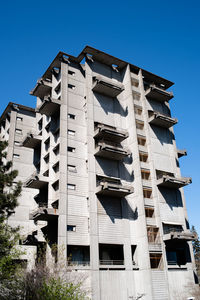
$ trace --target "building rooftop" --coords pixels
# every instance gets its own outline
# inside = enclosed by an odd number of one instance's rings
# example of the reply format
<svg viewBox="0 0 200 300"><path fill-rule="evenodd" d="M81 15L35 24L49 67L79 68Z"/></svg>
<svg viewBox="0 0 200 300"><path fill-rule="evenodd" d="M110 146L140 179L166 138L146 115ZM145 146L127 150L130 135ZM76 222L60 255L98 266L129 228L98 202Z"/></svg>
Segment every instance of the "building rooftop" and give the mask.
<svg viewBox="0 0 200 300"><path fill-rule="evenodd" d="M61 61L70 62L81 63L84 58L86 57L92 61L92 60L99 61L99 62L113 67L114 69L121 70L129 64L131 72L138 74L139 70L141 69L144 79L157 85L161 85L163 89L167 89L173 85L174 83L168 80L154 74L141 68L130 63L122 60L104 52L94 48L90 46L85 46L84 48L77 57L74 56L64 52L60 51L54 59L44 74L43 73L42 79L51 79L52 69L54 68L58 68L60 67Z"/></svg>

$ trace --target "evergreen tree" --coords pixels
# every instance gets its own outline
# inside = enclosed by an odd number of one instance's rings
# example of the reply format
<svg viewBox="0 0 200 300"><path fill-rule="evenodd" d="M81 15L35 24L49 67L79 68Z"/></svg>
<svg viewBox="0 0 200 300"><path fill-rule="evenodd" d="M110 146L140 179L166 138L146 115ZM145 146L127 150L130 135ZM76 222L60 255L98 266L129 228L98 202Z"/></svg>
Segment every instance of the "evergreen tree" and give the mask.
<svg viewBox="0 0 200 300"><path fill-rule="evenodd" d="M2 289L4 285L10 281L13 277L15 273L17 266L13 260L19 258L19 254L15 247L19 238L19 228L13 228L9 226L7 221L9 217L14 211L17 205L18 205L17 200L21 192L22 185L21 182L13 183L18 174L17 170L12 170L12 162L6 160L7 155L6 150L8 143L0 140L0 272L1 300L2 298Z"/></svg>
<svg viewBox="0 0 200 300"><path fill-rule="evenodd" d="M194 241L192 242L193 246L193 248L195 259L199 258L198 259L199 261L200 255L200 241L198 235L194 226L193 225L191 229L192 233L194 233L196 237Z"/></svg>

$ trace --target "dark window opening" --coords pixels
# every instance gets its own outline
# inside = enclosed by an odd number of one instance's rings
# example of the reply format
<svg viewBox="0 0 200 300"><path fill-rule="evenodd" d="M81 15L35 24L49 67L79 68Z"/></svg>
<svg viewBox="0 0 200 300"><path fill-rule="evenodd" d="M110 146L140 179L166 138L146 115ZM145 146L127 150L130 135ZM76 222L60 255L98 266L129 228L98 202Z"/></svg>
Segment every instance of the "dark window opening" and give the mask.
<svg viewBox="0 0 200 300"><path fill-rule="evenodd" d="M67 248L67 257L68 265L89 265L90 263L90 251L89 246L68 245Z"/></svg>
<svg viewBox="0 0 200 300"><path fill-rule="evenodd" d="M124 264L124 260L123 245L105 244L99 244L99 255L100 265L122 265Z"/></svg>

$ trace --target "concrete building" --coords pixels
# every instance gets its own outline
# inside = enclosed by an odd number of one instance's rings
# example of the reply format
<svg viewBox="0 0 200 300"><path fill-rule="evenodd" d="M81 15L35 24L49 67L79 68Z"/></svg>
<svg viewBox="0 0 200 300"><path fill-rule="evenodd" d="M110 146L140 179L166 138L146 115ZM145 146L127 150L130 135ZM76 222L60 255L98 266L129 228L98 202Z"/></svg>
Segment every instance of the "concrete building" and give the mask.
<svg viewBox="0 0 200 300"><path fill-rule="evenodd" d="M146 300L186 299L191 296L187 286L195 287L196 280L194 260L191 243L195 236L190 232L184 196L183 187L191 183L191 178L182 177L179 166L179 157L186 155L186 150L177 150L173 129L178 120L171 117L169 102L173 97L173 93L168 90L173 83L127 62L90 47L86 46L76 58L60 51L31 92L37 99L36 110L10 103L0 119L1 129L1 137L9 140L8 158L13 160L15 169L19 169L19 179L25 183L17 212L10 219L10 223L22 225L25 237L24 246L32 255L31 266L39 245L44 245L47 239L47 259L51 257L51 246L55 243L64 250L58 257L72 269L89 273L92 299L99 300L115 300L135 299L139 296Z"/></svg>

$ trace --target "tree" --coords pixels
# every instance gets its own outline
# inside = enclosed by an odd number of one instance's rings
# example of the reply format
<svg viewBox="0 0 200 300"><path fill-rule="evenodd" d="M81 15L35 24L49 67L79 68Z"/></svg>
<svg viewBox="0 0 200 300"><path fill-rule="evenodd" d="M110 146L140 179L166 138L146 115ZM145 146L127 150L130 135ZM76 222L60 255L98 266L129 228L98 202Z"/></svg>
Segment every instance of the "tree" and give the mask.
<svg viewBox="0 0 200 300"><path fill-rule="evenodd" d="M193 225L191 229L192 233L194 233L196 237L194 241L192 242L193 246L193 248L195 259L199 258L200 256L200 241L198 235L194 226Z"/></svg>
<svg viewBox="0 0 200 300"><path fill-rule="evenodd" d="M12 279L15 274L18 267L14 260L18 259L20 253L15 249L15 245L16 245L19 239L19 228L13 228L8 225L8 220L9 216L13 213L15 209L18 204L17 200L21 192L22 186L22 182L13 183L18 174L18 170L12 170L12 162L6 160L7 156L6 147L7 149L8 143L5 141L0 141L0 287L1 299L6 299L3 296L3 290L8 292L8 282L11 286Z"/></svg>
<svg viewBox="0 0 200 300"><path fill-rule="evenodd" d="M87 273L81 272L74 272L61 261L52 263L50 267L46 266L45 252L44 248L39 250L38 257L35 266L32 270L25 272L24 281L24 299L29 300L52 300L56 299L63 300L89 300L88 296L89 292L87 288L87 280L88 276ZM61 255L64 249L61 246L60 250L57 249ZM58 245L54 245L56 249Z"/></svg>

